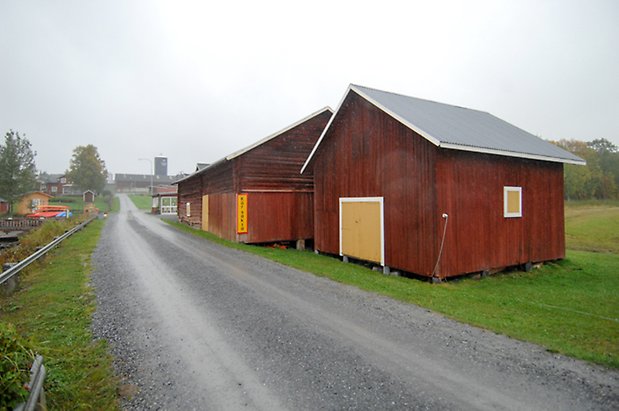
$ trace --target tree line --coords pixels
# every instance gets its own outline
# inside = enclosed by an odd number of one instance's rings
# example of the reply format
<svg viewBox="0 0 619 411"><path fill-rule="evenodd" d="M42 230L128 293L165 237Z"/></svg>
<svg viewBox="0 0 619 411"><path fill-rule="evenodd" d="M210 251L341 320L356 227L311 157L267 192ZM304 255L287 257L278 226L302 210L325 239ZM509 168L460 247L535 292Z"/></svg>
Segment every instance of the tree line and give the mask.
<svg viewBox="0 0 619 411"><path fill-rule="evenodd" d="M617 146L606 139L602 138L588 142L576 140L560 140L553 143L582 158L587 162L586 166L566 164L564 168L564 195L567 200L600 199L619 199L619 152Z"/></svg>
<svg viewBox="0 0 619 411"><path fill-rule="evenodd" d="M26 136L10 129L5 135L4 141L0 143L0 196L12 206L25 194L38 189L37 172L35 161L36 153ZM83 191L90 190L100 193L104 190L108 173L105 167L105 163L100 157L97 149L93 144L84 146L77 146L73 151L68 170L65 172L66 178Z"/></svg>

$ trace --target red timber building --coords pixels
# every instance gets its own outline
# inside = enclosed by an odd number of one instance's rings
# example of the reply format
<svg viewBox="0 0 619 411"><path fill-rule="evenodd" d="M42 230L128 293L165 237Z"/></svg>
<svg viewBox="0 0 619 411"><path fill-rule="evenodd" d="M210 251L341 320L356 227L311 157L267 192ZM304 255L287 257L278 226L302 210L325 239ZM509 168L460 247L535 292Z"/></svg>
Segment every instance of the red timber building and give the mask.
<svg viewBox="0 0 619 411"><path fill-rule="evenodd" d="M583 160L488 113L351 85L303 167L301 173L314 173L314 242L316 250L380 264L387 273L391 268L437 279L562 258L565 254L563 187L563 163L584 164Z"/></svg>
<svg viewBox="0 0 619 411"><path fill-rule="evenodd" d="M178 181L178 212L179 220L193 226L199 227L227 240L246 243L261 243L285 241L297 241L302 245L304 240L313 239L313 177L311 173L299 174L300 169L333 113L330 108L325 107L290 126L220 160Z"/></svg>

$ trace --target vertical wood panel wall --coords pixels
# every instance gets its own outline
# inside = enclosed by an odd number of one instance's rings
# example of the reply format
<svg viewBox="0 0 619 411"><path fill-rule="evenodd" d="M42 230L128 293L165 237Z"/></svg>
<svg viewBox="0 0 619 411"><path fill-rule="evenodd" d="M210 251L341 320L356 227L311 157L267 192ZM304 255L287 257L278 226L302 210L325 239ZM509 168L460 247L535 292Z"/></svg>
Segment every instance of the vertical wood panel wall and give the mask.
<svg viewBox="0 0 619 411"><path fill-rule="evenodd" d="M418 138L412 131L359 97L351 92L340 108L339 114L319 148L312 166L315 178L315 247L320 251L335 254L339 254L339 197L384 197L385 229L385 264L421 274L428 274L435 256L433 231L437 221L435 216L426 211L433 208L436 200L433 190L428 189L434 186L433 162L435 155L433 148L426 140Z"/></svg>
<svg viewBox="0 0 619 411"><path fill-rule="evenodd" d="M563 203L563 164L438 148L352 91L347 96L316 154L311 165L315 180L314 218L315 222L315 247L322 252L339 254L339 217L338 202L340 197L384 197L385 223L385 266L427 276L432 275L437 260L444 223L441 213L449 213L449 220L444 249L437 275L452 276L506 266L563 258L565 254ZM505 218L503 214L503 186L522 186L522 218Z"/></svg>
<svg viewBox="0 0 619 411"><path fill-rule="evenodd" d="M448 276L465 273L532 262L563 258L565 254L563 198L563 164L449 150L441 150L440 160L437 164L439 209L449 214L449 223L441 265L441 274ZM506 185L522 187L522 217L508 218L504 217L503 189Z"/></svg>
<svg viewBox="0 0 619 411"><path fill-rule="evenodd" d="M209 194L209 231L228 240L253 243L296 240L313 238L313 175L309 173L299 174L303 164L331 116L331 111L326 110L319 114L266 142L230 160L223 160L212 165L203 171L179 184L179 218L193 225L198 224L202 219L201 212L202 196ZM236 235L236 194L248 193L248 208L249 234ZM185 210L183 201L191 201L192 218L183 217ZM194 206L193 202L200 202L199 206Z"/></svg>

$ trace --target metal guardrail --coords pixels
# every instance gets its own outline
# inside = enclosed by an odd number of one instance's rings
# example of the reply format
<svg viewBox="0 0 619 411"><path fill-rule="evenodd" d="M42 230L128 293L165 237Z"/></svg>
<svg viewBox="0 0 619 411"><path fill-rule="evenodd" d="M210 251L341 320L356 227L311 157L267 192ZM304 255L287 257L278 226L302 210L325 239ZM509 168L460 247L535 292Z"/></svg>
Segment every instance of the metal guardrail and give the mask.
<svg viewBox="0 0 619 411"><path fill-rule="evenodd" d="M30 371L30 382L26 385L30 393L26 402L19 405L13 411L24 411L45 410L47 409L46 404L45 394L43 386L46 374L46 370L43 364L43 357L37 354Z"/></svg>
<svg viewBox="0 0 619 411"><path fill-rule="evenodd" d="M42 248L0 274L0 285L11 279L16 274L54 248L64 240L73 234L79 231L96 218L95 215L84 222L75 227L64 234L58 237Z"/></svg>

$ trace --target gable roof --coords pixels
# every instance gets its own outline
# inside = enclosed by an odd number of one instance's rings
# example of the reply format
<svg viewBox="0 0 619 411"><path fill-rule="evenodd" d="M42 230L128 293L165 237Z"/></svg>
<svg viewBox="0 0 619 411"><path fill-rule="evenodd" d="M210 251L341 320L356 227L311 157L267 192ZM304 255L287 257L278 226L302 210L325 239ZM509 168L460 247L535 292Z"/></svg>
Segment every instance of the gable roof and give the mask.
<svg viewBox="0 0 619 411"><path fill-rule="evenodd" d="M30 191L25 193L20 196L20 199L22 199L27 196L36 194L50 198L54 197L53 196L41 191Z"/></svg>
<svg viewBox="0 0 619 411"><path fill-rule="evenodd" d="M336 112L326 127L300 172L305 170L340 109L342 104L350 92L354 92L378 108L420 135L437 147L499 155L548 161L584 165L585 161L579 157L486 112L421 99L351 84L348 88Z"/></svg>
<svg viewBox="0 0 619 411"><path fill-rule="evenodd" d="M257 147L262 145L271 140L286 132L319 115L326 111L333 113L333 111L330 107L326 106L321 109L298 121L290 125L285 128L270 135L260 140L249 146L235 152L225 157L226 160L231 160L244 154L247 152L252 150Z"/></svg>
<svg viewBox="0 0 619 411"><path fill-rule="evenodd" d="M40 174L39 177L42 183L59 183L61 178L66 176L64 175L66 174Z"/></svg>
<svg viewBox="0 0 619 411"><path fill-rule="evenodd" d="M321 109L290 125L281 130L274 133L250 145L204 167L185 177L175 181L171 184L176 184L203 173L207 171L207 170L224 162L232 160L260 146L277 137L294 128L327 111L333 114L333 111L330 107L326 106Z"/></svg>

